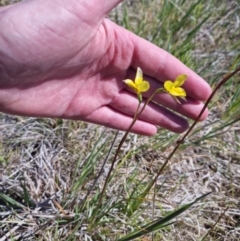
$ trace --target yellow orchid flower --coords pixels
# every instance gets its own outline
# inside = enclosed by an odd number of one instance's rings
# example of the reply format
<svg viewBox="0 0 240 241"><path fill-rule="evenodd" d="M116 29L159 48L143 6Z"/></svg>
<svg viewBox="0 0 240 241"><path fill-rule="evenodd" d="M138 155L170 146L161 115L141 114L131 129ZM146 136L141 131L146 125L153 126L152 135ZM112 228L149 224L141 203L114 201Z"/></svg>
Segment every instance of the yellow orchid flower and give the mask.
<svg viewBox="0 0 240 241"><path fill-rule="evenodd" d="M136 81L132 81L131 79L128 79L124 80L125 84L132 89L133 89L138 96L138 98L140 102L142 101L142 97L141 93L146 92L148 89L149 91L150 86L149 82L144 80L143 77L143 73L142 71L138 66L136 75L135 80Z"/></svg>
<svg viewBox="0 0 240 241"><path fill-rule="evenodd" d="M181 86L183 85L187 78L187 75L183 74L182 74L178 76L177 77L174 82L168 80L164 82L164 87L165 91L171 95L178 103L180 103L177 97L179 97L185 100L186 101L185 97L187 96L185 91Z"/></svg>

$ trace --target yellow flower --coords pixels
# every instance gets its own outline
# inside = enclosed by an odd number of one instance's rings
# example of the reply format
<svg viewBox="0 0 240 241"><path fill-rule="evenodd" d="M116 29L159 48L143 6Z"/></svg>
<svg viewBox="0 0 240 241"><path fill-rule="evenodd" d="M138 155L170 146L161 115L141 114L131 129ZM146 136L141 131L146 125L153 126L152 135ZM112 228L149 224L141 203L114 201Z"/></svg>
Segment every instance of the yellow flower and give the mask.
<svg viewBox="0 0 240 241"><path fill-rule="evenodd" d="M175 100L179 103L180 103L178 99L175 97L179 97L185 100L186 101L185 97L187 96L185 90L181 87L184 83L187 78L187 75L183 74L182 74L178 76L177 77L174 82L168 80L164 82L164 87L165 91L175 98Z"/></svg>
<svg viewBox="0 0 240 241"><path fill-rule="evenodd" d="M143 79L143 73L142 71L138 66L136 75L135 80L136 81L133 81L129 79L124 80L125 84L127 84L127 86L134 90L137 95L138 95L139 101L143 100L142 99L141 93L146 91L149 90L150 86L149 82L144 80Z"/></svg>

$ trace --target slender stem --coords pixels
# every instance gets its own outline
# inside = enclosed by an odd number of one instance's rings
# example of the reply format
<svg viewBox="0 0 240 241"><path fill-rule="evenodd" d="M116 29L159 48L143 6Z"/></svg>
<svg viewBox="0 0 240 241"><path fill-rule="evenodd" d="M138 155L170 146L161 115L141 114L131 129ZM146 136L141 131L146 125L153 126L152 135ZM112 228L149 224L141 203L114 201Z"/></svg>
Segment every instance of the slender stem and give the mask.
<svg viewBox="0 0 240 241"><path fill-rule="evenodd" d="M209 234L212 233L213 230L220 221L226 212L229 208L230 207L227 207L218 218L216 222L214 224L208 231L201 240L202 241L204 241Z"/></svg>
<svg viewBox="0 0 240 241"><path fill-rule="evenodd" d="M107 175L101 194L99 201L99 204L101 204L103 196L105 192L107 186L108 180L109 182L110 175L114 167L115 163L117 159L117 157L121 148L123 144L126 139L127 135L129 134L130 130L136 121L136 120L138 116L137 114L139 110L141 102L139 102L138 106L136 111L132 122L130 126L124 135L119 144L115 155L110 168Z"/></svg>
<svg viewBox="0 0 240 241"><path fill-rule="evenodd" d="M169 155L164 163L153 180L150 184L152 187L157 180L168 163L179 147L184 141L185 139L189 134L195 126L202 115L206 109L208 105L219 88L224 84L233 76L239 71L240 71L240 67L239 67L231 73L225 76L216 87L213 91L208 99L205 104L198 116L194 122L188 130L180 140L180 141L177 142L177 144L173 150Z"/></svg>
<svg viewBox="0 0 240 241"><path fill-rule="evenodd" d="M119 144L115 155L108 173L105 181L103 189L101 193L101 195L99 201L99 205L101 204L103 197L104 194L107 186L108 180L109 182L110 175L113 169L117 159L117 157L123 144L125 141L131 129L147 105L157 92L159 92L157 89L147 100L144 104L140 111L139 113L139 111L141 103L140 100L136 111L132 122L128 129L121 140Z"/></svg>

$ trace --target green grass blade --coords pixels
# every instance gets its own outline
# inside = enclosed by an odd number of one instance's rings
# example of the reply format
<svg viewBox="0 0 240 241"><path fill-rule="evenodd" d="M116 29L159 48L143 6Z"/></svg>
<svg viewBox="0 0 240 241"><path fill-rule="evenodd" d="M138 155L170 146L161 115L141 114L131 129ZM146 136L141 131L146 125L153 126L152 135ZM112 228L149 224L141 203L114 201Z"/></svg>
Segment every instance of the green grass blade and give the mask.
<svg viewBox="0 0 240 241"><path fill-rule="evenodd" d="M87 177L93 170L97 161L98 161L99 153L101 153L102 149L103 151L105 146L106 146L107 141L106 139L104 143L101 143L102 138L105 132L103 132L99 138L97 142L94 147L94 148L84 164L83 168L82 169L81 175L76 182L73 188L73 191L77 191L81 185L85 182Z"/></svg>
<svg viewBox="0 0 240 241"><path fill-rule="evenodd" d="M35 204L31 199L31 197L25 185L23 183L21 186L23 190L24 193L23 194L24 203L27 207L34 206Z"/></svg>
<svg viewBox="0 0 240 241"><path fill-rule="evenodd" d="M178 24L174 27L172 31L175 32L179 31L182 27L188 20L188 18L193 11L199 4L202 0L199 0L199 1L191 5L187 12L186 13L182 18L180 22L178 22Z"/></svg>
<svg viewBox="0 0 240 241"><path fill-rule="evenodd" d="M11 207L14 206L20 208L25 208L25 206L18 202L13 199L5 194L1 193L0 194L0 201L2 198L3 202L4 202Z"/></svg>
<svg viewBox="0 0 240 241"><path fill-rule="evenodd" d="M172 224L172 220L184 212L192 206L197 202L209 195L211 193L207 193L197 198L192 202L181 207L175 211L171 212L170 214L163 218L159 219L156 220L143 226L138 230L134 231L127 235L119 239L118 241L128 241L141 236L149 233L167 226L171 224Z"/></svg>

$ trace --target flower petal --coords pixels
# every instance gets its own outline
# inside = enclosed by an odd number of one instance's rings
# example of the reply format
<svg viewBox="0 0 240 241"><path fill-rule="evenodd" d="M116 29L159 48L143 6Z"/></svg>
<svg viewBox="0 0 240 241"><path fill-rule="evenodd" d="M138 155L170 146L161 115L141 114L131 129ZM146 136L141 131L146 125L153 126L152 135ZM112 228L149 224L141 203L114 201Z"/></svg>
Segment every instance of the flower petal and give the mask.
<svg viewBox="0 0 240 241"><path fill-rule="evenodd" d="M143 81L143 72L142 71L138 66L136 75L135 79L135 83L137 86L141 84Z"/></svg>
<svg viewBox="0 0 240 241"><path fill-rule="evenodd" d="M184 89L180 87L174 87L176 88L172 88L169 92L172 96L181 97L186 97L186 93Z"/></svg>
<svg viewBox="0 0 240 241"><path fill-rule="evenodd" d="M139 92L138 89L137 85L130 79L126 79L125 81L124 79L125 84L132 89L137 93Z"/></svg>
<svg viewBox="0 0 240 241"><path fill-rule="evenodd" d="M147 92L145 91L149 90L150 86L149 82L147 81L143 81L138 87L139 92Z"/></svg>
<svg viewBox="0 0 240 241"><path fill-rule="evenodd" d="M179 87L183 85L188 76L184 74L182 74L178 76L177 77L174 82L174 86L177 87Z"/></svg>
<svg viewBox="0 0 240 241"><path fill-rule="evenodd" d="M170 92L172 88L174 83L172 81L168 80L164 82L164 88L169 92Z"/></svg>

